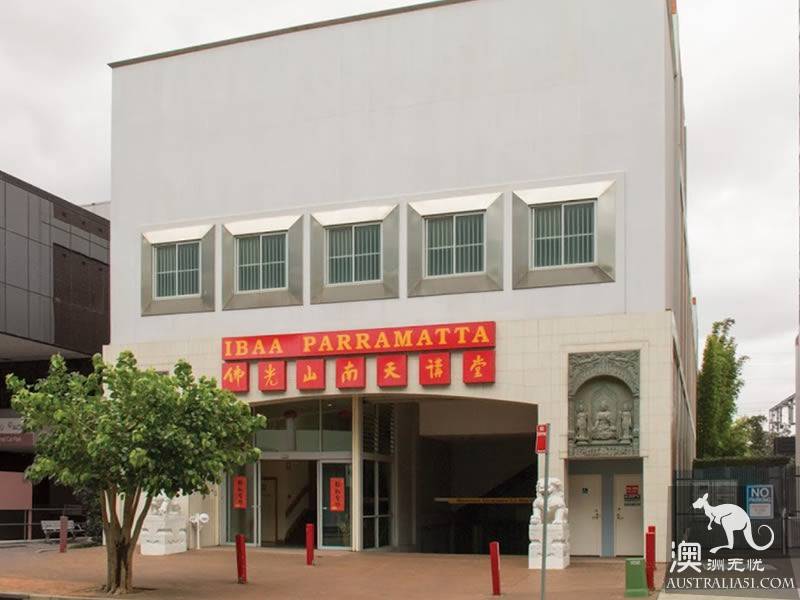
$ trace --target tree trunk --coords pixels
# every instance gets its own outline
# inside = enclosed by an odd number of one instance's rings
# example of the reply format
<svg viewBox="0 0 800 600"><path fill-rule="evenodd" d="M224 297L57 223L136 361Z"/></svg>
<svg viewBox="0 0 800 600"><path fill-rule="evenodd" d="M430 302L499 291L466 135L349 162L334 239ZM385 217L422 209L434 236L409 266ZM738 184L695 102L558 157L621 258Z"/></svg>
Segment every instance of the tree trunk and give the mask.
<svg viewBox="0 0 800 600"><path fill-rule="evenodd" d="M108 493L108 513L104 511L104 531L106 535L107 553L107 567L106 584L103 588L107 593L117 595L126 594L133 591L132 581L134 553L144 520L151 504L151 499L148 495L139 517L135 518L139 497L138 492L123 503L123 516L121 524L116 514L115 498L115 494Z"/></svg>

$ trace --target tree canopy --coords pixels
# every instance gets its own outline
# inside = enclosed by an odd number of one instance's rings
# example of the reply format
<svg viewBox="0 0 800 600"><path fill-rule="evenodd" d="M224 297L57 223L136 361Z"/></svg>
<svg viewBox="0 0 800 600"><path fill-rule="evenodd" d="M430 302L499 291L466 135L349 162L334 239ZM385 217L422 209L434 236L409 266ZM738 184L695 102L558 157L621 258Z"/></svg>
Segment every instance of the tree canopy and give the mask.
<svg viewBox="0 0 800 600"><path fill-rule="evenodd" d="M735 321L729 318L713 323L711 332L706 339L701 369L697 383L697 456L701 458L736 455L739 450L740 432L732 431L737 400L744 383L741 372L747 356L737 356L737 343L731 332Z"/></svg>
<svg viewBox="0 0 800 600"><path fill-rule="evenodd" d="M57 354L51 358L48 376L30 386L14 375L7 375L6 384L12 395L12 407L21 414L24 430L36 433L36 455L26 474L33 482L49 478L60 484L99 495L108 550L107 592L123 593L131 590L133 553L152 498L162 492L169 496L199 492L205 494L234 468L259 459L259 450L253 446L253 433L264 426L264 417L251 414L249 407L229 392L219 388L214 378L195 378L188 362L179 361L170 375L140 368L131 352L122 352L114 365L105 363L99 355L93 358L94 371L87 375L68 371L64 359ZM135 517L143 497L142 512Z"/></svg>

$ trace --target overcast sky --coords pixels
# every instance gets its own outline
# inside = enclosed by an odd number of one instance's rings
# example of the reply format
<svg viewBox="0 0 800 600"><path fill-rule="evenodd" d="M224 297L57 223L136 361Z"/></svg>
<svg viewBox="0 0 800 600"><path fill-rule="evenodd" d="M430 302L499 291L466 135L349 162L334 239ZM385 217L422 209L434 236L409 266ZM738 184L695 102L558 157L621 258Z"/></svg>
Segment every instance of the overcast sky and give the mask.
<svg viewBox="0 0 800 600"><path fill-rule="evenodd" d="M742 414L762 412L794 390L794 338L797 329L798 217L798 0L681 0L679 5L688 135L688 186L690 257L694 292L698 299L700 345L713 320L734 316L741 351L751 357L745 371L746 385L739 404ZM292 25L409 4L410 0L192 0L62 0L45 3L26 0L0 0L0 168L75 203L107 201L109 192L110 72L106 62Z"/></svg>

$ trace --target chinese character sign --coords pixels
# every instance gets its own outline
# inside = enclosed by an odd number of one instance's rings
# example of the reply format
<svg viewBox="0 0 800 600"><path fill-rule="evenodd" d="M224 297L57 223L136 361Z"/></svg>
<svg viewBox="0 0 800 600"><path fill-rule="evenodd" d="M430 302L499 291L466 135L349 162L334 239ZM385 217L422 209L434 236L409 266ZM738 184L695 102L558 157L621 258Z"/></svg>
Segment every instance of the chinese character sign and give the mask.
<svg viewBox="0 0 800 600"><path fill-rule="evenodd" d="M233 507L236 509L247 509L247 478L244 476L235 476L233 479Z"/></svg>
<svg viewBox="0 0 800 600"><path fill-rule="evenodd" d="M495 352L492 350L478 350L474 351L465 351L462 356L463 372L463 381L468 384L491 383L495 382Z"/></svg>
<svg viewBox="0 0 800 600"><path fill-rule="evenodd" d="M336 386L340 389L362 389L366 386L365 357L346 357L336 359Z"/></svg>
<svg viewBox="0 0 800 600"><path fill-rule="evenodd" d="M346 510L345 501L345 479L342 477L332 477L330 480L330 512L343 512Z"/></svg>
<svg viewBox="0 0 800 600"><path fill-rule="evenodd" d="M548 434L549 424L538 424L536 428L535 452L539 454L548 452Z"/></svg>
<svg viewBox="0 0 800 600"><path fill-rule="evenodd" d="M221 382L222 388L234 392L247 392L249 389L249 364L246 362L229 362L222 365L222 380Z"/></svg>
<svg viewBox="0 0 800 600"><path fill-rule="evenodd" d="M378 356L376 361L377 369L377 385L382 388L399 387L407 387L407 356L404 354L395 354L393 355L384 355Z"/></svg>
<svg viewBox="0 0 800 600"><path fill-rule="evenodd" d="M446 352L431 352L419 354L419 383L424 386L445 385L449 385L451 380L450 367L450 353Z"/></svg>
<svg viewBox="0 0 800 600"><path fill-rule="evenodd" d="M325 359L311 359L309 360L298 360L296 363L296 386L298 390L325 390Z"/></svg>
<svg viewBox="0 0 800 600"><path fill-rule="evenodd" d="M281 392L286 390L286 361L264 361L258 363L258 374L259 390L266 392Z"/></svg>

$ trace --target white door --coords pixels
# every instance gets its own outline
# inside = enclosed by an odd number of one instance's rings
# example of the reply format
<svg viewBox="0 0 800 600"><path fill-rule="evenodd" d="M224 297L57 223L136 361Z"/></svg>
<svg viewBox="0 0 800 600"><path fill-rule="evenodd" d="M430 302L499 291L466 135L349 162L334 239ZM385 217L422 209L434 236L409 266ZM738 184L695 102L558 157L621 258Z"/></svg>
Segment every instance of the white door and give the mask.
<svg viewBox="0 0 800 600"><path fill-rule="evenodd" d="M615 556L643 556L643 520L641 474L636 474L614 475L614 507L615 511L614 526L614 532Z"/></svg>
<svg viewBox="0 0 800 600"><path fill-rule="evenodd" d="M277 479L273 477L262 477L261 488L261 543L277 543Z"/></svg>
<svg viewBox="0 0 800 600"><path fill-rule="evenodd" d="M600 474L582 475L575 475L569 476L569 498L568 503L571 541L570 546L571 554L576 555L600 556L602 548L601 510L602 506L602 480Z"/></svg>

